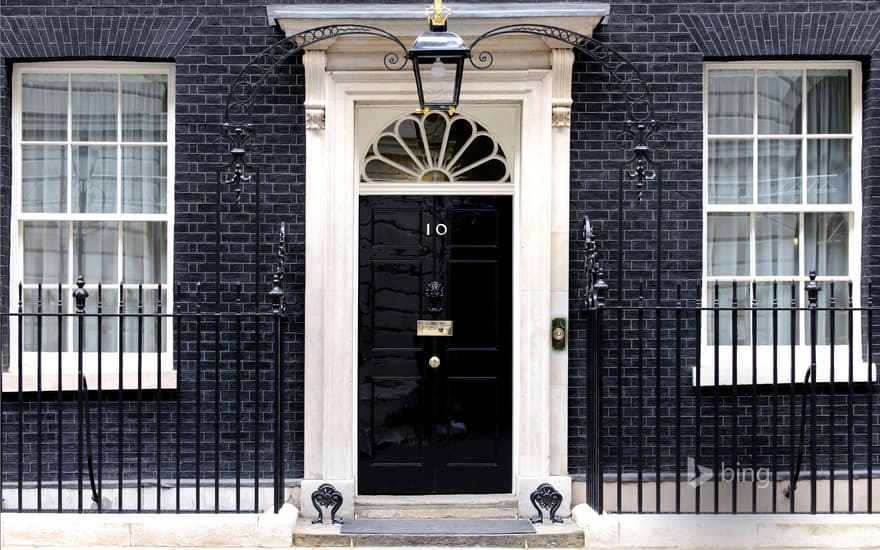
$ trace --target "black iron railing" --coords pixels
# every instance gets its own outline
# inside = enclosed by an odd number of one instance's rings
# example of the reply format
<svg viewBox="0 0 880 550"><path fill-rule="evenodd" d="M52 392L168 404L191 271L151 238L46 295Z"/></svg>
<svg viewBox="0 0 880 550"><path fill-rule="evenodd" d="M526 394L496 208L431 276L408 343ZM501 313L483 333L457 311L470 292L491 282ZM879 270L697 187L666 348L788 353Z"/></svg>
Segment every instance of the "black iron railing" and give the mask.
<svg viewBox="0 0 880 550"><path fill-rule="evenodd" d="M174 288L175 307L168 309L169 296L163 287L86 285L81 278L73 290L59 286L18 287L16 312L0 314L2 363L0 422L0 496L3 511L204 512L258 512L281 508L291 467L284 437L293 421L285 411L291 392L285 377L286 316L282 286L283 270L279 262L265 311L255 311L242 300L241 284L234 287L223 311L209 311L200 285Z"/></svg>
<svg viewBox="0 0 880 550"><path fill-rule="evenodd" d="M851 281L819 281L813 273L808 280L785 282L714 282L688 291L680 286L656 295L671 297L659 303L644 297L656 294L641 287L637 298L624 304L596 300L594 289L586 302L588 431L586 475L588 503L595 509L610 512L663 513L872 513L877 507L873 486L878 460L877 424L880 405L876 392L875 321L877 314L870 283L862 289L861 300Z"/></svg>

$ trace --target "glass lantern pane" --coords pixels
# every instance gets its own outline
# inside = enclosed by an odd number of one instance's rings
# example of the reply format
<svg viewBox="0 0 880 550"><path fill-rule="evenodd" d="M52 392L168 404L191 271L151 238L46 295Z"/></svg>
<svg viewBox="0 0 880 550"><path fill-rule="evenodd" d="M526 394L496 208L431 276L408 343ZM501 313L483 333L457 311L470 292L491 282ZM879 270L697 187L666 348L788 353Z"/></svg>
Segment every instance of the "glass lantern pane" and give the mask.
<svg viewBox="0 0 880 550"><path fill-rule="evenodd" d="M801 134L802 120L802 71L758 71L758 128L760 134Z"/></svg>
<svg viewBox="0 0 880 550"><path fill-rule="evenodd" d="M797 276L799 271L799 214L769 213L756 213L755 218L756 262L756 275Z"/></svg>
<svg viewBox="0 0 880 550"><path fill-rule="evenodd" d="M820 276L845 276L849 274L849 213L806 213L805 218L805 270L809 273L812 269Z"/></svg>
<svg viewBox="0 0 880 550"><path fill-rule="evenodd" d="M71 211L77 213L111 213L116 212L117 163L117 150L115 146L72 146L72 188Z"/></svg>
<svg viewBox="0 0 880 550"><path fill-rule="evenodd" d="M450 106L454 103L456 69L458 62L457 58L434 57L436 58L423 59L419 61L418 66L422 87L424 101L426 105Z"/></svg>
<svg viewBox="0 0 880 550"><path fill-rule="evenodd" d="M852 128L851 99L851 76L849 70L841 69L832 70L807 70L807 127L810 134L850 133Z"/></svg>
<svg viewBox="0 0 880 550"><path fill-rule="evenodd" d="M116 123L117 99L117 75L99 74L73 74L71 83L72 95L72 140L77 141L117 141Z"/></svg>
<svg viewBox="0 0 880 550"><path fill-rule="evenodd" d="M147 75L125 75L121 76L122 86L122 121L123 141L136 142L166 142L167 112L167 76L149 74Z"/></svg>
<svg viewBox="0 0 880 550"><path fill-rule="evenodd" d="M801 190L801 142L789 140L760 140L758 146L758 202L764 204L770 203L779 204L792 204L801 203L802 199Z"/></svg>
<svg viewBox="0 0 880 550"><path fill-rule="evenodd" d="M128 213L166 213L166 205L167 175L166 152L166 147L137 146L133 147L123 147L122 172L122 211Z"/></svg>
<svg viewBox="0 0 880 550"><path fill-rule="evenodd" d="M814 139L808 141L807 177L807 201L811 204L843 204L851 202L851 180L852 166L851 147L849 139Z"/></svg>
<svg viewBox="0 0 880 550"><path fill-rule="evenodd" d="M32 74L28 73L22 75L22 91L21 98L22 120L22 141L65 141L67 137L68 83L69 76L65 74Z"/></svg>
<svg viewBox="0 0 880 550"><path fill-rule="evenodd" d="M709 70L708 75L708 133L713 134L751 134L753 130L754 98L754 79L752 70L737 71L721 70Z"/></svg>
<svg viewBox="0 0 880 550"><path fill-rule="evenodd" d="M22 212L50 213L59 213L67 211L67 165L66 158L67 150L66 146L50 145L22 145L21 183L21 204Z"/></svg>
<svg viewBox="0 0 880 550"><path fill-rule="evenodd" d="M753 150L751 141L741 140L714 140L709 142L708 169L709 204L752 204L753 170Z"/></svg>
<svg viewBox="0 0 880 550"><path fill-rule="evenodd" d="M708 241L708 276L733 276L749 274L749 214L712 213L707 215Z"/></svg>

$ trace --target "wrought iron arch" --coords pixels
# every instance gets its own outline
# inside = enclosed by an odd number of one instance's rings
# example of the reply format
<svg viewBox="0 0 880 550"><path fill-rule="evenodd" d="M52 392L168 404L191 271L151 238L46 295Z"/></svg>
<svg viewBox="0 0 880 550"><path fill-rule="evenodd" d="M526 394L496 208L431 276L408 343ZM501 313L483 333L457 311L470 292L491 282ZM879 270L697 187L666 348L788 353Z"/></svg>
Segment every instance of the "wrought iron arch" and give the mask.
<svg viewBox="0 0 880 550"><path fill-rule="evenodd" d="M665 147L666 139L657 121L651 88L636 66L617 50L590 36L555 26L535 24L516 24L493 28L473 40L469 46L472 52L486 40L503 35L528 34L565 43L601 65L610 76L625 104L625 120L615 139L619 149L627 155L619 164L618 223L623 219L623 178L633 180L640 199L647 181L657 181L656 293L659 300L661 270L662 234L660 220L662 205L660 194L661 167L654 157L654 151ZM259 170L246 162L247 149L256 138L252 123L254 103L260 91L279 64L317 42L347 35L373 36L389 40L401 49L385 54L384 63L389 70L399 71L407 65L407 49L398 37L381 28L365 25L328 25L309 29L282 39L261 51L238 73L230 86L224 111L223 122L218 140L228 142L232 160L218 169L218 186L230 185L238 200L243 184L253 182L259 187ZM478 69L488 69L493 64L493 55L486 49L470 57L471 64ZM622 231L618 226L618 293L622 287ZM598 278L586 274L585 296L595 295L594 283ZM589 253L599 259L594 242Z"/></svg>
<svg viewBox="0 0 880 550"><path fill-rule="evenodd" d="M615 138L620 150L629 151L627 177L636 180L637 190L641 192L645 182L656 178L658 172L651 167L654 163L652 151L664 147L666 140L665 135L659 131L659 125L656 118L651 89L637 67L618 51L593 37L559 27L536 24L517 24L498 27L490 30L476 38L470 45L471 51L475 51L478 44L493 37L512 34L529 34L560 41L583 53L600 64L613 80L625 103L625 119L621 130ZM472 65L478 69L488 69L494 61L492 54L484 49L470 58Z"/></svg>

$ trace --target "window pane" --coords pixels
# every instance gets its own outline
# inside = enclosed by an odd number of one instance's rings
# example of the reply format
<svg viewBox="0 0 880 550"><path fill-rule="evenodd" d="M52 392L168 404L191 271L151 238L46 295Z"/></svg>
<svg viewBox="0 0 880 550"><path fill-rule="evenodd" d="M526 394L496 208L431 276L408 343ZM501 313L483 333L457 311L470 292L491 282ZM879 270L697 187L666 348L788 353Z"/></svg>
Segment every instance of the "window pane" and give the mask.
<svg viewBox="0 0 880 550"><path fill-rule="evenodd" d="M111 213L116 212L117 163L115 146L72 146L72 190L71 211L77 213Z"/></svg>
<svg viewBox="0 0 880 550"><path fill-rule="evenodd" d="M796 345L799 341L799 320L800 314L797 310L792 315L792 297L794 297L794 307L799 308L800 284L781 281L776 283L756 283L756 304L758 308L772 308L774 304L774 288L775 290L775 304L780 310L775 313L775 324L774 320L774 312L760 309L757 313L757 345L772 345L774 341L774 332L776 336L776 345L781 346L791 345L792 339ZM794 328L794 333L792 336L792 328Z"/></svg>
<svg viewBox="0 0 880 550"><path fill-rule="evenodd" d="M22 139L26 141L62 141L67 139L68 74L22 74L22 83L21 105L22 111Z"/></svg>
<svg viewBox="0 0 880 550"><path fill-rule="evenodd" d="M713 134L750 134L753 130L753 115L754 83L752 70L744 71L709 71L708 84L708 133Z"/></svg>
<svg viewBox="0 0 880 550"><path fill-rule="evenodd" d="M67 194L66 175L67 177L66 146L23 145L22 148L21 183L22 212L60 213L67 211Z"/></svg>
<svg viewBox="0 0 880 550"><path fill-rule="evenodd" d="M68 317L55 315L44 315L41 322L34 316L23 316L22 321L22 327L23 351L28 352L58 352L59 334L61 338L62 351L66 351L68 323ZM54 314L58 312L58 299L59 295L57 285L47 285L42 288L42 294L35 288L24 289L22 303L24 313L36 313L40 311L45 314ZM68 312L70 297L67 289L63 289L62 296L61 312ZM43 369L57 368L57 364L49 365L44 360Z"/></svg>
<svg viewBox="0 0 880 550"><path fill-rule="evenodd" d="M717 308L731 308L733 304L732 297L736 294L737 300L737 311L735 324L737 345L747 345L751 342L750 293L749 284L745 281L736 283L736 291L734 291L732 282L709 283L708 292L708 307L715 307L717 298ZM707 320L709 346L716 343L715 334L716 322L719 336L718 345L731 345L733 341L734 324L733 319L733 313L731 309L723 310L719 309L714 311L709 310Z"/></svg>
<svg viewBox="0 0 880 550"><path fill-rule="evenodd" d="M789 204L801 202L801 141L781 140L761 140L758 145L759 149L758 166L758 203L784 203Z"/></svg>
<svg viewBox="0 0 880 550"><path fill-rule="evenodd" d="M851 133L851 94L850 71L843 69L833 70L813 70L807 71L808 104L807 109L807 124L809 133Z"/></svg>
<svg viewBox="0 0 880 550"><path fill-rule="evenodd" d="M749 214L708 214L708 275L713 276L749 275Z"/></svg>
<svg viewBox="0 0 880 550"><path fill-rule="evenodd" d="M757 213L755 217L756 251L756 275L763 275L798 276L799 268L799 215L775 213L771 214Z"/></svg>
<svg viewBox="0 0 880 550"><path fill-rule="evenodd" d="M801 115L802 71L758 71L758 119L759 134L796 134L801 133Z"/></svg>
<svg viewBox="0 0 880 550"><path fill-rule="evenodd" d="M122 182L122 212L141 213L166 213L166 184L167 180L166 153L166 147L123 147Z"/></svg>
<svg viewBox="0 0 880 550"><path fill-rule="evenodd" d="M814 204L819 203L839 204L851 202L851 177L852 168L850 144L850 140L846 139L838 140L823 140L808 140L808 163L807 196L808 203Z"/></svg>
<svg viewBox="0 0 880 550"><path fill-rule="evenodd" d="M117 254L118 238L116 222L73 222L74 272L74 277L82 275L87 283L118 283L117 262Z"/></svg>
<svg viewBox="0 0 880 550"><path fill-rule="evenodd" d="M157 299L159 292L155 289L143 289L142 297L138 288L126 288L124 292L125 298L124 311L130 314L143 313L142 322L143 332L139 343L138 317L128 317L125 322L124 329L124 352L135 353L140 350L145 353L157 351L159 343L156 339L161 329L161 351L166 351L167 347L165 327L166 323L165 319L155 316L158 310ZM167 294L163 287L162 294L162 312L166 313Z"/></svg>
<svg viewBox="0 0 880 550"><path fill-rule="evenodd" d="M167 109L167 77L163 75L122 75L122 97L123 141L166 141Z"/></svg>
<svg viewBox="0 0 880 550"><path fill-rule="evenodd" d="M72 95L72 140L77 141L116 141L117 137L116 127L117 95L117 75L97 74L73 74L71 83Z"/></svg>
<svg viewBox="0 0 880 550"><path fill-rule="evenodd" d="M819 276L845 276L849 275L848 253L849 215L845 213L807 213L805 217L805 236L806 240L805 259L805 268L807 272L815 270Z"/></svg>
<svg viewBox="0 0 880 550"><path fill-rule="evenodd" d="M752 163L752 142L739 140L735 141L724 140L720 141L709 141L708 175L709 195L709 204L751 204L753 176Z"/></svg>
<svg viewBox="0 0 880 550"><path fill-rule="evenodd" d="M23 239L23 283L45 283L54 284L68 282L67 266L68 232L68 223L52 221L35 221L22 223Z"/></svg>
<svg viewBox="0 0 880 550"><path fill-rule="evenodd" d="M100 327L101 338L100 342L102 351L107 352L115 352L118 347L118 317L105 316L101 318ZM99 324L97 316L87 316L83 318L84 326L84 333L83 349L87 352L96 352L98 348L98 328ZM108 286L102 286L101 293L102 314L112 314L118 312L118 287ZM97 314L98 298L98 288L88 288L89 294L86 303L86 314ZM74 346L78 345L79 323L73 322L72 341Z"/></svg>
<svg viewBox="0 0 880 550"><path fill-rule="evenodd" d="M848 283L842 281L838 282L820 281L820 288L818 304L820 308L831 308L833 295L833 310L821 309L817 312L816 321L817 345L846 345L848 341L848 314L844 308L848 307L849 293ZM812 342L811 317L807 312L806 317L806 338L808 344ZM854 318L858 318L859 312L854 312Z"/></svg>
<svg viewBox="0 0 880 550"><path fill-rule="evenodd" d="M127 222L122 224L123 230L123 274L125 283L165 283L166 263L165 255L166 247L165 222Z"/></svg>

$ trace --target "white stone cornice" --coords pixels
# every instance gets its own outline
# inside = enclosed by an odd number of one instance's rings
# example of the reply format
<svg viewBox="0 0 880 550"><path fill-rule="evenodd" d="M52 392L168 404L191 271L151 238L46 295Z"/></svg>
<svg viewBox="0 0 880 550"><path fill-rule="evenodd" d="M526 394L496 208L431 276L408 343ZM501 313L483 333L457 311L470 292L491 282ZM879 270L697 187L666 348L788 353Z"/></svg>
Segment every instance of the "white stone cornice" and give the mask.
<svg viewBox="0 0 880 550"><path fill-rule="evenodd" d="M458 33L468 42L492 28L514 24L542 24L561 27L586 35L591 35L596 26L605 20L610 10L608 3L594 2L543 2L539 3L511 2L507 3L487 3L449 4L453 14L448 23L449 30ZM299 33L311 28L329 25L367 25L379 27L397 36L407 45L419 34L427 30L424 13L424 2L415 2L410 5L361 4L357 3L335 4L270 5L266 8L270 24L278 24L288 36ZM504 37L492 39L494 44L508 39ZM348 37L340 37L340 42L348 41Z"/></svg>

